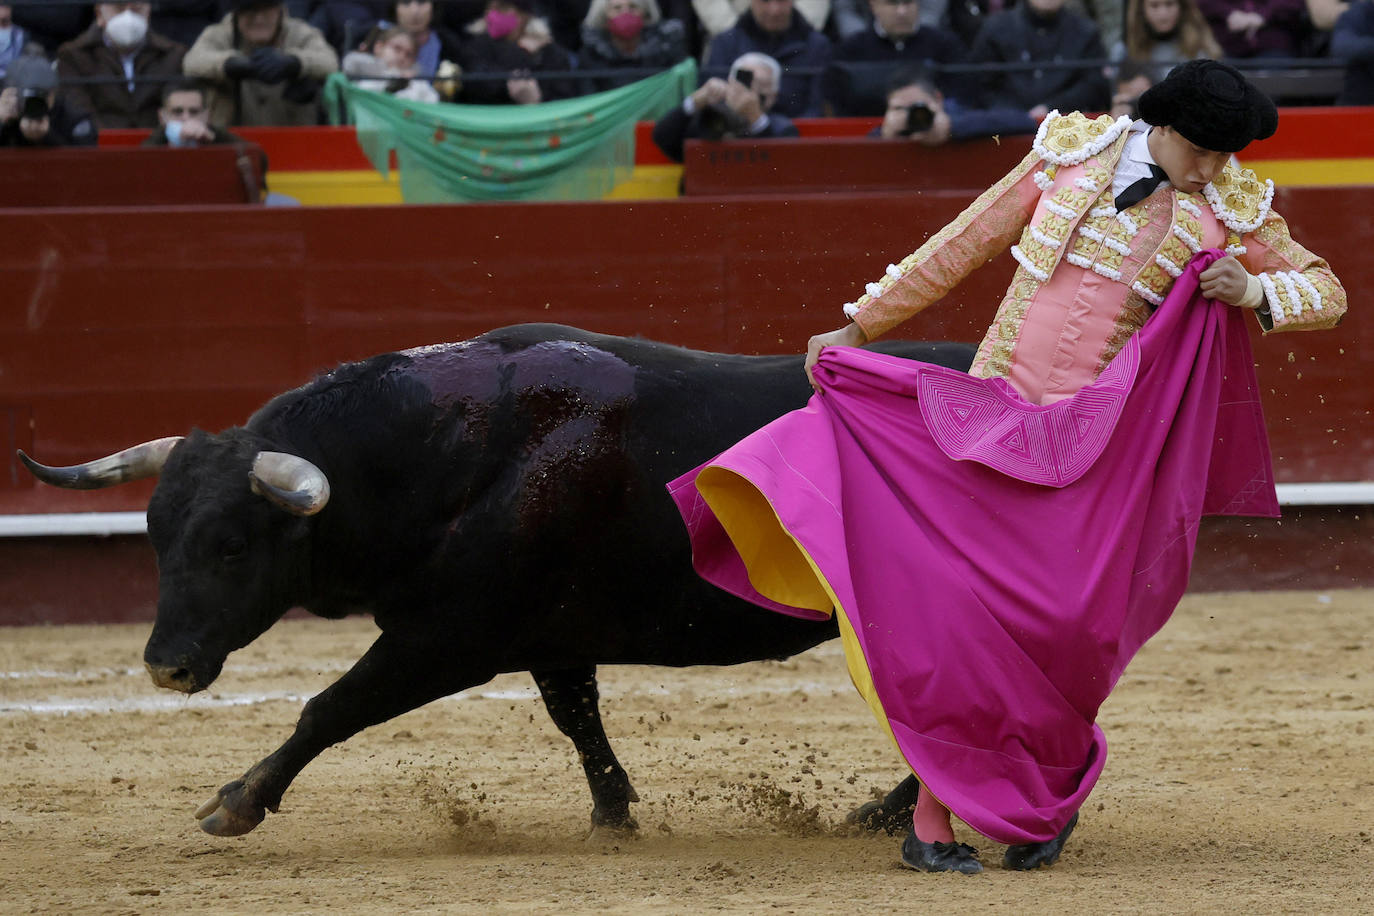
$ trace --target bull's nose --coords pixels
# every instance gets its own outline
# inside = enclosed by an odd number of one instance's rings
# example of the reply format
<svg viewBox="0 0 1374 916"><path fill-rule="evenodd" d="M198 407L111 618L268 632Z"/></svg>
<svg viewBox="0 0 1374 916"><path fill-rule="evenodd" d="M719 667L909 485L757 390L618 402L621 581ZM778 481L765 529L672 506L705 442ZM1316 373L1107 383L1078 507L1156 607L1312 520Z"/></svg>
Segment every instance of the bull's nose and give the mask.
<svg viewBox="0 0 1374 916"><path fill-rule="evenodd" d="M195 678L188 668L171 666L156 665L145 662L146 667L154 684L159 687L170 689L189 694L198 690Z"/></svg>

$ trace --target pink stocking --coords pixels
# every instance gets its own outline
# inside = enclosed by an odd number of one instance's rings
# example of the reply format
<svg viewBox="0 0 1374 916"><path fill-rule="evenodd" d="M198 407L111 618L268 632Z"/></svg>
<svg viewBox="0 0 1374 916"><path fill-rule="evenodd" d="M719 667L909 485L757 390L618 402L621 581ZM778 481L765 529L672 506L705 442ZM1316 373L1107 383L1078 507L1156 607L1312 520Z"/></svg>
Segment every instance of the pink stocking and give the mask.
<svg viewBox="0 0 1374 916"><path fill-rule="evenodd" d="M917 802L913 818L914 829L917 839L927 843L940 842L952 842L954 837L950 821L950 811L930 793L924 783L919 786Z"/></svg>

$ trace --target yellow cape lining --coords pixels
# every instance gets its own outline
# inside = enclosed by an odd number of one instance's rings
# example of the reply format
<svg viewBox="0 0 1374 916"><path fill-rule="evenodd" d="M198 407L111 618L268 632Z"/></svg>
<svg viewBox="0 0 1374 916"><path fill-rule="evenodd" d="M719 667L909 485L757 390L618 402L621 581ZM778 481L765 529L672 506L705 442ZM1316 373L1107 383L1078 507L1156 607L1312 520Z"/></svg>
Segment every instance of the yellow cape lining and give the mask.
<svg viewBox="0 0 1374 916"><path fill-rule="evenodd" d="M900 754L900 750L876 690L861 646L848 616L829 583L811 556L782 523L775 508L758 487L738 472L712 466L702 470L696 480L696 486L744 561L751 585L763 596L782 604L836 614L848 671L854 685Z"/></svg>

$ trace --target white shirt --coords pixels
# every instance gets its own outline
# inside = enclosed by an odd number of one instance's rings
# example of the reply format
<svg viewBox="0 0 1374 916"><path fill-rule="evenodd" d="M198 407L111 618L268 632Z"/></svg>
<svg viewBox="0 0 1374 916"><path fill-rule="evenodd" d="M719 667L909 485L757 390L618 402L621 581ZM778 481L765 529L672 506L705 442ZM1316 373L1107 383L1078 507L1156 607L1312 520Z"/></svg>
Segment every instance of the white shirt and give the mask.
<svg viewBox="0 0 1374 916"><path fill-rule="evenodd" d="M1150 165L1159 165L1153 158L1149 150L1147 138L1151 125L1141 120L1136 120L1131 126L1128 138L1113 179L1113 198L1117 197L1128 187L1136 181L1151 176ZM1158 187L1169 187L1169 182L1166 177Z"/></svg>
<svg viewBox="0 0 1374 916"><path fill-rule="evenodd" d="M126 77L128 91L132 94L135 90L135 59L139 50L141 50L142 44L126 53L115 47L106 37L103 43L112 50L120 57L121 65Z"/></svg>

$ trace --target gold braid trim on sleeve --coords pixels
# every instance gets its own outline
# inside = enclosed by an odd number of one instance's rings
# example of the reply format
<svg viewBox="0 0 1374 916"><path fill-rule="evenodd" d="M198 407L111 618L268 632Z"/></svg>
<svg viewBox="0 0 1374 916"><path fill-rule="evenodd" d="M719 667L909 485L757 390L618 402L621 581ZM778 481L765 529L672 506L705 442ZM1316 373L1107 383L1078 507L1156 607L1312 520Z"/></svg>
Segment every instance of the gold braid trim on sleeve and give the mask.
<svg viewBox="0 0 1374 916"><path fill-rule="evenodd" d="M888 266L881 279L867 284L864 295L844 308L845 314L857 323L871 341L943 297L975 269L1005 251L1028 223L1041 191L1031 176L1036 173L1042 160L1033 150L1010 172L980 196L957 217L899 263Z"/></svg>
<svg viewBox="0 0 1374 916"><path fill-rule="evenodd" d="M1257 230L1243 238L1247 252L1241 256L1242 265L1259 279L1264 291L1272 327L1265 327L1264 331L1310 330L1334 327L1339 323L1347 308L1347 294L1327 263L1291 238L1286 222L1271 209Z"/></svg>

